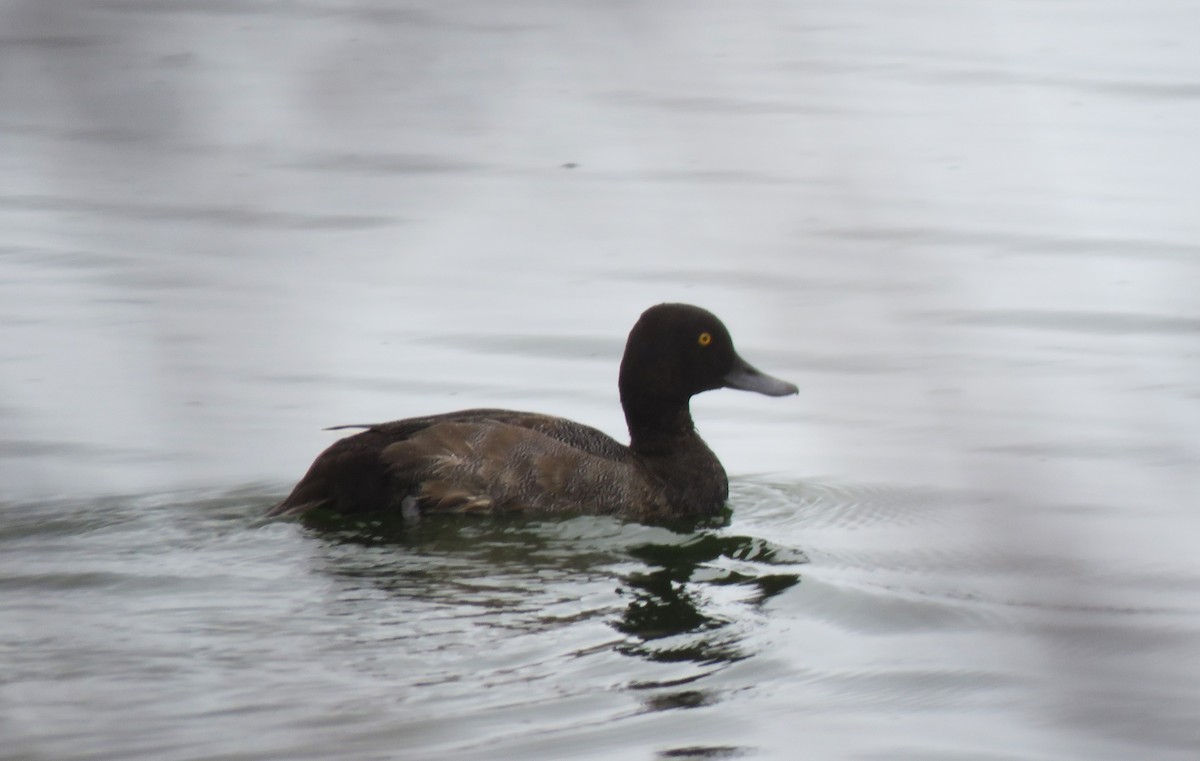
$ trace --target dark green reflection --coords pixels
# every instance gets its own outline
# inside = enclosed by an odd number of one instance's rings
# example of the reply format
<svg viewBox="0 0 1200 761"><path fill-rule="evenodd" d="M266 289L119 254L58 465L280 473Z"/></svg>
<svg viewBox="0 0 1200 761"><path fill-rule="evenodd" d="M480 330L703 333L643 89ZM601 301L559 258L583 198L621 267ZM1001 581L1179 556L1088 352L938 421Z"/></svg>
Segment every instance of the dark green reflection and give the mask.
<svg viewBox="0 0 1200 761"><path fill-rule="evenodd" d="M629 553L654 569L625 575L625 592L632 598L621 618L613 624L617 630L635 638L621 647L623 652L661 662L693 661L703 663L730 662L746 657L737 633L722 631L739 618L710 603L709 593L712 588L733 585L753 588L753 593L742 602L757 605L799 582L800 574L792 572L757 572L759 565L794 565L808 562L802 552L779 546L758 538L703 532L681 536L678 542L641 544L629 548ZM721 567L723 559L741 561L737 569Z"/></svg>

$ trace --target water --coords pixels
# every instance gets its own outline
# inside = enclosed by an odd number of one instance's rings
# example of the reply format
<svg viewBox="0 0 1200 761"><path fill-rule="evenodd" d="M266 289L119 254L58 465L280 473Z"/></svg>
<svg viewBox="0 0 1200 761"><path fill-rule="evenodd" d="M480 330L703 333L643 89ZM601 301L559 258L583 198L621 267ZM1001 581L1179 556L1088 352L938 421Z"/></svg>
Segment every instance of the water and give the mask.
<svg viewBox="0 0 1200 761"><path fill-rule="evenodd" d="M1197 502L1200 495L1200 293L1197 8L1187 0L1146 2L546 3L184 2L7 0L0 10L0 758L10 759L584 758L1193 759L1199 747ZM712 392L693 405L702 432L732 474L731 520L724 526L650 527L599 518L520 518L310 526L261 519L333 436L320 428L481 405L559 413L621 435L614 377L626 332L642 308L665 299L698 303L722 315L749 361L802 387L797 399Z"/></svg>

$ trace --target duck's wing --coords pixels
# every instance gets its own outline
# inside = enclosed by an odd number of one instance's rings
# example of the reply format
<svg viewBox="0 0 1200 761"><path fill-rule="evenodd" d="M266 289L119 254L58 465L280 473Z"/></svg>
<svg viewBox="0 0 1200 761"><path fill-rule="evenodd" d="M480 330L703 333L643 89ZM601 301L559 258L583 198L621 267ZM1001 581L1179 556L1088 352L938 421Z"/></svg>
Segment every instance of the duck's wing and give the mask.
<svg viewBox="0 0 1200 761"><path fill-rule="evenodd" d="M627 447L598 429L561 417L513 410L480 408L376 424L336 426L326 430L361 429L375 432L392 438L397 441L404 440L416 433L433 425L448 423L479 424L494 422L536 431L567 445L596 456L617 461L630 461L631 453Z"/></svg>
<svg viewBox="0 0 1200 761"><path fill-rule="evenodd" d="M618 462L631 462L633 458L629 448L598 429L565 418L542 414L501 410L493 410L485 417L490 421L538 432L567 446L593 456Z"/></svg>
<svg viewBox="0 0 1200 761"><path fill-rule="evenodd" d="M290 495L270 510L269 515L297 515L322 506L343 513L402 510L402 501L416 493L427 470L426 458L449 457L469 441L489 443L473 457L504 460L501 451L502 442L520 443L522 435L539 443L531 449L529 440L522 451L540 450L543 457L543 481L555 481L554 468L583 456L617 465L630 466L633 458L628 448L596 429L562 418L534 413L495 409L476 409L369 425L339 426L334 429L361 428L362 432L339 440L320 454ZM475 478L476 485L467 490L476 492L475 499L487 490L480 484L490 479L500 484L499 470L483 467L481 459ZM451 499L448 487L439 486L444 495L426 500L441 505L469 506L471 499ZM505 496L493 501L508 504L511 490L500 489ZM524 467L525 475L532 478L536 468ZM445 483L444 477L431 477L431 482ZM395 445L402 445L388 456L384 453ZM594 472L601 464L596 462L588 468Z"/></svg>
<svg viewBox="0 0 1200 761"><path fill-rule="evenodd" d="M493 420L464 422L451 420L434 424L385 448L381 455L396 480L411 485L409 506L424 512L514 511L523 510L602 514L648 514L661 510L664 497L658 482L630 459L616 459L596 454L531 427ZM563 429L554 427L553 432L563 434ZM568 436L579 432L567 429Z"/></svg>

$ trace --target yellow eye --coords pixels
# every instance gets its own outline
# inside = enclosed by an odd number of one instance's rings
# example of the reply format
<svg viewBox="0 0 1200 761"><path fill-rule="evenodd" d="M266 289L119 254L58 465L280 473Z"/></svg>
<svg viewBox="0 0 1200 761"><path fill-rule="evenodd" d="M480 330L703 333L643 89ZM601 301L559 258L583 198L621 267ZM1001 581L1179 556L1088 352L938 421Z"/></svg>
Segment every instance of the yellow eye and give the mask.
<svg viewBox="0 0 1200 761"><path fill-rule="evenodd" d="M702 332L698 337L698 341L699 345L704 346L708 346L712 341L712 337L710 333L706 332Z"/></svg>

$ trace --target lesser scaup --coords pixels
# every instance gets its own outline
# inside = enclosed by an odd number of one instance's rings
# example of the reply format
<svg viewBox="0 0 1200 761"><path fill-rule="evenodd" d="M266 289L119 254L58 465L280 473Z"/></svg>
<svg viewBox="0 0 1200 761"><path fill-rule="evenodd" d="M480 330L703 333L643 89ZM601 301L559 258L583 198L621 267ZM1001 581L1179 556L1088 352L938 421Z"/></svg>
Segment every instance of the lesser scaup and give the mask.
<svg viewBox="0 0 1200 761"><path fill-rule="evenodd" d="M509 410L475 409L366 426L340 426L366 430L338 441L321 453L289 496L270 510L270 515L297 515L319 507L345 514L388 511L414 516L422 513L531 510L616 515L641 520L707 516L719 512L728 498L728 481L723 467L695 430L689 407L692 395L717 388L735 388L777 397L797 393L797 386L760 372L738 356L726 327L711 312L687 304L662 304L646 309L629 334L620 368L619 391L632 443L627 447L598 430L563 418Z"/></svg>

